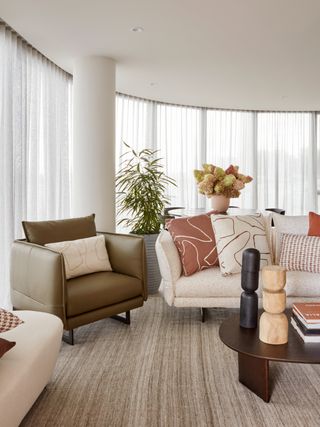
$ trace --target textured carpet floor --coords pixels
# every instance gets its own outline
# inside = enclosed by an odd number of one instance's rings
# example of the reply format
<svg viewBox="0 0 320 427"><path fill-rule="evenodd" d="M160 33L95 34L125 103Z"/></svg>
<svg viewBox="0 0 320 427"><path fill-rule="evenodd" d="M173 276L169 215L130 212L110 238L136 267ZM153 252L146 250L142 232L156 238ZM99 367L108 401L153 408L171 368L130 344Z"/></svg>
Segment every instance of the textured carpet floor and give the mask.
<svg viewBox="0 0 320 427"><path fill-rule="evenodd" d="M270 364L274 387L270 403L266 404L237 381L237 355L221 343L218 336L218 329L222 320L232 312L225 310L210 310L206 324L200 323L200 313L198 309L177 309L168 307L161 297L151 297L143 308L132 311L132 323L129 327L110 318L76 330L76 346L63 345L52 381L41 395L23 422L23 426L41 427L48 426L112 426L148 427L157 426L273 426L320 426L320 365Z"/></svg>

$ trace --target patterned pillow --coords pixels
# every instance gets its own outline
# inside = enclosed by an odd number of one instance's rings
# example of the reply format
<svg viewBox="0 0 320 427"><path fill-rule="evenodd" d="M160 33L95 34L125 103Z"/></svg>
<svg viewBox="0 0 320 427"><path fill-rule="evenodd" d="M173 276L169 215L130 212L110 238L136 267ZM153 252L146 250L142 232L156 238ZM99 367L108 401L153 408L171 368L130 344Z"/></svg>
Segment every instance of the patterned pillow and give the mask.
<svg viewBox="0 0 320 427"><path fill-rule="evenodd" d="M13 329L24 322L17 316L10 312L3 309L0 309L0 333L6 332L12 329Z"/></svg>
<svg viewBox="0 0 320 427"><path fill-rule="evenodd" d="M103 235L82 239L46 244L45 246L57 252L62 253L64 260L66 276L67 279L101 271L112 271L105 243L105 239Z"/></svg>
<svg viewBox="0 0 320 427"><path fill-rule="evenodd" d="M168 221L166 224L167 229L170 233L179 253L184 275L189 276L199 271L213 267L218 265L218 259L215 239L209 215L205 214L195 216L182 218L176 218Z"/></svg>
<svg viewBox="0 0 320 427"><path fill-rule="evenodd" d="M295 216L281 215L277 213L273 213L272 216L274 222L275 230L275 240L274 244L275 252L275 264L279 264L280 259L281 245L281 234L285 233L288 234L298 234L307 235L308 231L308 216Z"/></svg>
<svg viewBox="0 0 320 427"><path fill-rule="evenodd" d="M0 338L0 358L8 351L17 344L15 343L17 342L12 342L4 339L2 338Z"/></svg>
<svg viewBox="0 0 320 427"><path fill-rule="evenodd" d="M313 236L289 234L283 233L281 237L280 265L288 270L309 272L314 273L320 273L320 238Z"/></svg>
<svg viewBox="0 0 320 427"><path fill-rule="evenodd" d="M272 264L271 255L266 234L264 217L260 214L254 215L231 216L221 215L211 215L212 224L217 242L217 246L220 268L223 275L227 275L241 272L242 264L242 255L244 250L250 248L255 248L260 251L261 260L260 265L261 269L264 265Z"/></svg>

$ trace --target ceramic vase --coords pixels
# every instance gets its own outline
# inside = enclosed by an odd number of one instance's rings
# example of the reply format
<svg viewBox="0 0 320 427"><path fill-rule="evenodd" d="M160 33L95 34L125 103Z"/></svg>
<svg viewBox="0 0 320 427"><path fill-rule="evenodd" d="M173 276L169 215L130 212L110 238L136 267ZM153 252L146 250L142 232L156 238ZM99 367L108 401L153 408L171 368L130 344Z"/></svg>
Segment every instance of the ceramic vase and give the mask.
<svg viewBox="0 0 320 427"><path fill-rule="evenodd" d="M219 213L224 213L228 210L230 203L230 199L223 195L212 195L210 199L211 201L211 208Z"/></svg>

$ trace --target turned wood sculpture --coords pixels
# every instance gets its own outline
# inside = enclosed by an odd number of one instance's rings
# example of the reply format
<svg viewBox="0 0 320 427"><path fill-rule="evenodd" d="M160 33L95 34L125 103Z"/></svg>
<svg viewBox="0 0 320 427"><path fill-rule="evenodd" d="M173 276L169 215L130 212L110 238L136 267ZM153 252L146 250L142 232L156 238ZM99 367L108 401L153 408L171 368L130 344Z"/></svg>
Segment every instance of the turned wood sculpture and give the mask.
<svg viewBox="0 0 320 427"><path fill-rule="evenodd" d="M241 295L240 306L240 326L246 328L257 328L258 310L258 297L255 291L258 287L259 281L260 259L260 253L257 249L252 248L244 250L242 258L241 286L244 291Z"/></svg>
<svg viewBox="0 0 320 427"><path fill-rule="evenodd" d="M263 295L263 307L265 311L260 318L260 325L259 336L260 340L266 343L277 345L288 343L288 319L284 312L286 307L286 293L284 289L286 282L286 270L279 266L267 266L262 269Z"/></svg>

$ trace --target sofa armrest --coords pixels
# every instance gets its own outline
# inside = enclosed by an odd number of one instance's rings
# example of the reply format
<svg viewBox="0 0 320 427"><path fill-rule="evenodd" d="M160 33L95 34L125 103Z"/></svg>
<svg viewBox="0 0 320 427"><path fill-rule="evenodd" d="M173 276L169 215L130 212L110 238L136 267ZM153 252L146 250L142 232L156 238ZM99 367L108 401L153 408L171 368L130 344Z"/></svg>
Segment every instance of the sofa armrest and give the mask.
<svg viewBox="0 0 320 427"><path fill-rule="evenodd" d="M178 280L182 273L182 268L179 254L170 234L167 230L162 230L156 242L156 249L157 257L162 278L165 282L174 284Z"/></svg>
<svg viewBox="0 0 320 427"><path fill-rule="evenodd" d="M99 233L105 236L107 250L112 268L116 272L137 278L142 281L143 289L143 296L146 301L148 295L146 276L146 260L144 239L140 236L130 234L108 233Z"/></svg>
<svg viewBox="0 0 320 427"><path fill-rule="evenodd" d="M18 241L13 242L11 253L11 269L10 273L11 289L13 305L16 309L23 309L43 311L57 315L61 320L65 322L65 279L64 264L62 255L46 247L24 241Z"/></svg>

